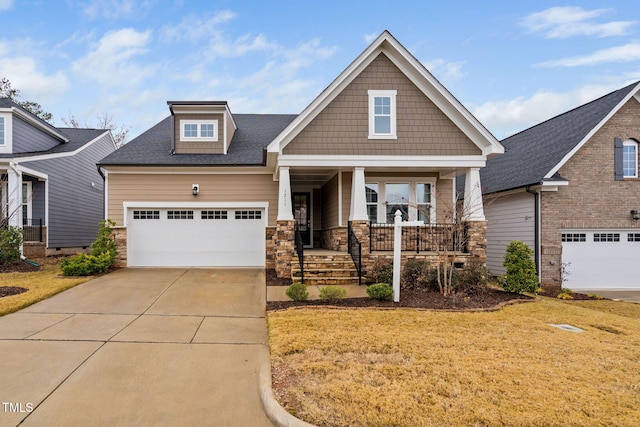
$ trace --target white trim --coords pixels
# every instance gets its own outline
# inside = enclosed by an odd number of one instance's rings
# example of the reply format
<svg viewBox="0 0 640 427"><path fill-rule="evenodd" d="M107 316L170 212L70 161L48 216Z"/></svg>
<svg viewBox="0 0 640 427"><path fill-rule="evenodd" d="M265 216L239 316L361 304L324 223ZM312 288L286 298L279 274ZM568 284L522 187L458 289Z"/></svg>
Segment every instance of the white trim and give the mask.
<svg viewBox="0 0 640 427"><path fill-rule="evenodd" d="M397 139L396 126L397 121L396 106L396 100L397 90L368 90L368 108L369 124L368 131L369 129L368 139ZM382 98L390 98L390 111L389 115L390 119L390 133L375 133L375 120L376 116L375 111L375 98Z"/></svg>
<svg viewBox="0 0 640 427"><path fill-rule="evenodd" d="M12 161L21 162L30 162L34 161L47 160L57 158L68 157L73 156L79 153L101 139L106 134L110 134L110 131L107 130L92 140L73 151L61 153L49 154L33 156L25 157L15 157ZM111 137L112 142L114 137Z"/></svg>
<svg viewBox="0 0 640 427"><path fill-rule="evenodd" d="M544 178L550 178L557 173L560 168L565 165L568 160L585 145L594 134L599 131L614 114L618 112L621 107L631 98L638 94L640 87L640 82L635 88L630 91L594 128L590 130L588 134L568 153L546 174Z"/></svg>
<svg viewBox="0 0 640 427"><path fill-rule="evenodd" d="M343 191L342 184L342 170L338 171L338 206L338 226L343 226L343 200L342 195Z"/></svg>
<svg viewBox="0 0 640 427"><path fill-rule="evenodd" d="M25 204L27 208L27 213L26 218L31 219L33 215L33 185L32 181L27 181L23 179L21 185L21 208L20 213L22 216ZM26 196L25 198L24 189L26 184ZM26 197L26 202L24 201Z"/></svg>
<svg viewBox="0 0 640 427"><path fill-rule="evenodd" d="M274 175L274 180L276 179L273 171L268 169L263 166L258 166L259 170L254 167L248 170L241 167L214 168L195 166L182 166L184 167L174 166L162 167L152 166L148 167L144 166L110 166L100 166L105 170L114 175L118 174L153 175L161 174L182 175L216 175L220 174L231 175L235 174L240 175ZM138 170L141 168L149 169L147 170Z"/></svg>
<svg viewBox="0 0 640 427"><path fill-rule="evenodd" d="M209 120L187 119L181 119L179 124L180 128L180 141L189 142L196 142L200 141L207 142L218 142L219 128L218 120ZM213 125L213 137L205 137L201 136L201 125ZM185 133L185 125L196 125L197 135L196 137L186 136Z"/></svg>
<svg viewBox="0 0 640 427"><path fill-rule="evenodd" d="M105 170L104 169L104 174L105 178L104 183L104 220L108 219L109 201L109 171Z"/></svg>
<svg viewBox="0 0 640 427"><path fill-rule="evenodd" d="M0 145L0 153L5 154L11 154L13 151L13 116L9 113L5 113L0 110L0 115L4 120L4 144Z"/></svg>
<svg viewBox="0 0 640 427"><path fill-rule="evenodd" d="M429 73L427 69L400 44L388 31L384 31L381 35L364 50L345 70L270 143L266 150L271 153L279 153L292 140L334 99L377 57L379 53L383 53L402 70L409 79L448 117L483 151L483 155L500 154L504 152L504 148L486 128L454 97Z"/></svg>
<svg viewBox="0 0 640 427"><path fill-rule="evenodd" d="M215 209L219 208L234 209L238 208L242 209L247 208L251 208L264 209L266 221L268 222L268 214L269 202L158 202L136 201L123 201L123 208L124 218L123 222L125 228L127 225L127 210L135 208L166 209L177 208L188 208L199 209L208 208Z"/></svg>
<svg viewBox="0 0 640 427"><path fill-rule="evenodd" d="M16 169L23 173L33 176L42 180L47 180L49 179L48 174L43 173L26 167L19 164L16 164Z"/></svg>
<svg viewBox="0 0 640 427"><path fill-rule="evenodd" d="M398 168L407 167L461 168L476 167L480 168L486 166L486 158L480 155L475 156L368 156L332 155L315 156L311 157L307 155L280 155L278 162L278 166L299 167L331 167L342 168L363 167L367 168L376 167Z"/></svg>
<svg viewBox="0 0 640 427"><path fill-rule="evenodd" d="M22 111L22 110L15 107L11 107L11 112L31 125L51 135L65 143L69 142L69 139L60 133L56 132L48 126L54 127L51 125L47 126L39 120L35 118L29 114Z"/></svg>
<svg viewBox="0 0 640 427"><path fill-rule="evenodd" d="M632 139L628 139L624 141L623 142L623 156L622 160L623 166L623 178L637 178L638 176L638 146L639 146L638 142ZM632 175L625 175L624 172L624 147L626 147L627 146L634 147L635 149L635 165L634 174Z"/></svg>

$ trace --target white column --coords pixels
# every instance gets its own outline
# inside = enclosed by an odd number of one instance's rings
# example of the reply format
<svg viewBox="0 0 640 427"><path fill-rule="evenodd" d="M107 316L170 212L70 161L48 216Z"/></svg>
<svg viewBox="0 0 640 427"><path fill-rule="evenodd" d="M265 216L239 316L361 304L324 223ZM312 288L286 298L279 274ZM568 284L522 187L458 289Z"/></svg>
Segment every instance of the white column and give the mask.
<svg viewBox="0 0 640 427"><path fill-rule="evenodd" d="M481 182L480 181L480 168L469 168L466 173L464 199L462 216L465 221L484 221L485 219L483 206Z"/></svg>
<svg viewBox="0 0 640 427"><path fill-rule="evenodd" d="M393 298L394 302L399 302L400 296L400 286L401 264L401 251L402 241L401 237L402 233L402 214L400 210L396 210L394 218L394 243L393 266L393 274L392 285L394 293Z"/></svg>
<svg viewBox="0 0 640 427"><path fill-rule="evenodd" d="M23 228L22 227L22 173L14 169L14 165L11 164L7 171L8 179L7 197L8 207L9 225Z"/></svg>
<svg viewBox="0 0 640 427"><path fill-rule="evenodd" d="M364 168L360 167L353 168L351 195L351 206L349 220L368 220L366 205L366 198L365 179Z"/></svg>
<svg viewBox="0 0 640 427"><path fill-rule="evenodd" d="M279 182L278 209L277 220L293 220L292 200L289 167L281 167L279 170Z"/></svg>

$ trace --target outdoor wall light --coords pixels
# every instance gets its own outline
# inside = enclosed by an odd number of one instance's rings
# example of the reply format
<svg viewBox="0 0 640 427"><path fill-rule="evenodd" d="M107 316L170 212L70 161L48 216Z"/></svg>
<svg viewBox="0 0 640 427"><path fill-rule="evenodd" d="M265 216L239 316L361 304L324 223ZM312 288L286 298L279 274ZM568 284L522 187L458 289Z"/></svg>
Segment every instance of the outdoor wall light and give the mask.
<svg viewBox="0 0 640 427"><path fill-rule="evenodd" d="M640 211L636 210L631 210L630 213L631 214L633 219L637 221L638 220L640 219Z"/></svg>
<svg viewBox="0 0 640 427"><path fill-rule="evenodd" d="M199 192L199 184L193 184L192 187L192 192L193 196L197 196Z"/></svg>

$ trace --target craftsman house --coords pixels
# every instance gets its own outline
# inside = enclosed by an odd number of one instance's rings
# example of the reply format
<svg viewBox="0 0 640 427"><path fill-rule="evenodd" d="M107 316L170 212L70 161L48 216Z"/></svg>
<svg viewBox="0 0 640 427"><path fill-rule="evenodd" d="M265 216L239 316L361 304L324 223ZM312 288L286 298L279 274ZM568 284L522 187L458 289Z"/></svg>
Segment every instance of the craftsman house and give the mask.
<svg viewBox="0 0 640 427"><path fill-rule="evenodd" d="M542 285L557 287L562 285L572 289L640 289L640 280L636 269L640 261L640 185L638 155L640 139L640 83L636 82L512 136L502 141L506 149L505 154L489 161L481 173L483 189L488 201L486 211L488 221L487 242L487 266L493 274L503 273L502 262L506 245L514 239L525 241L533 250Z"/></svg>
<svg viewBox="0 0 640 427"><path fill-rule="evenodd" d="M455 177L465 172L467 179L464 216L469 236L463 252L483 258L485 223L478 173L490 157L504 152L501 144L386 30L299 115L235 114L225 101L169 101L169 116L99 163L105 171L107 199L105 215L115 221L123 266L262 266L275 269L280 277L290 277L297 267L295 247L306 252L303 259L314 254L355 266L347 254L349 243L359 243L360 259L365 265L379 248L374 245L386 231L381 224L392 223L394 211L401 210L405 220L423 220L427 224L421 232L432 233L445 224L456 199ZM425 254L430 248L413 240L408 250Z"/></svg>
<svg viewBox="0 0 640 427"><path fill-rule="evenodd" d="M117 149L110 131L103 129L57 128L39 118L9 99L0 97L0 227L17 226L24 230L23 254L27 257L42 257L46 255L74 253L86 249L96 237L99 222L104 218L104 206L103 179L96 166L96 162Z"/></svg>

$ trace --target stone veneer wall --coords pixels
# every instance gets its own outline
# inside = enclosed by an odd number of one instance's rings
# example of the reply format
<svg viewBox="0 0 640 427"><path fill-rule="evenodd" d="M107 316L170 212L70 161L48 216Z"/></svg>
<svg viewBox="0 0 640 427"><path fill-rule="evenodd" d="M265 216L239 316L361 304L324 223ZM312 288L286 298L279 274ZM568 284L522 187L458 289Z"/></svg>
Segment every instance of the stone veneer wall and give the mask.
<svg viewBox="0 0 640 427"><path fill-rule="evenodd" d="M275 269L276 261L275 251L276 243L275 244L276 227L267 227L265 231L265 239L266 243L265 252L265 269Z"/></svg>
<svg viewBox="0 0 640 427"><path fill-rule="evenodd" d="M273 234L275 253L275 268L277 276L281 278L291 278L291 263L295 253L295 220L281 220L276 222L276 228L274 236Z"/></svg>
<svg viewBox="0 0 640 427"><path fill-rule="evenodd" d="M127 267L127 238L126 227L112 227L112 233L114 237L118 253L115 259L115 265L118 267Z"/></svg>
<svg viewBox="0 0 640 427"><path fill-rule="evenodd" d="M347 252L348 248L347 247L348 242L347 233L347 226L339 226L322 230L321 239L321 246L323 249L327 249L336 251Z"/></svg>
<svg viewBox="0 0 640 427"><path fill-rule="evenodd" d="M478 259L482 264L486 264L486 248L487 242L486 238L487 226L487 221L469 221L467 224L467 251L472 257Z"/></svg>

